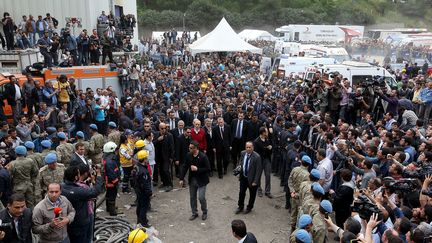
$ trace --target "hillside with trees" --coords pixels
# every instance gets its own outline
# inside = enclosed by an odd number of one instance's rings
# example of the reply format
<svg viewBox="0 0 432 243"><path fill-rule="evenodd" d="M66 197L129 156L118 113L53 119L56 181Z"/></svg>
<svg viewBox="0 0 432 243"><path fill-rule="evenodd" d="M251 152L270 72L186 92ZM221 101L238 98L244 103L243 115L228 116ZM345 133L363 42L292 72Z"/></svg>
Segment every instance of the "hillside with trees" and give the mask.
<svg viewBox="0 0 432 243"><path fill-rule="evenodd" d="M206 29L213 28L224 15L230 24L236 29L251 28L272 28L290 24L341 24L370 25L380 23L403 23L407 27L428 27L432 21L432 0L137 0L139 8L138 16L141 27L153 29L182 28L183 22L187 29Z"/></svg>

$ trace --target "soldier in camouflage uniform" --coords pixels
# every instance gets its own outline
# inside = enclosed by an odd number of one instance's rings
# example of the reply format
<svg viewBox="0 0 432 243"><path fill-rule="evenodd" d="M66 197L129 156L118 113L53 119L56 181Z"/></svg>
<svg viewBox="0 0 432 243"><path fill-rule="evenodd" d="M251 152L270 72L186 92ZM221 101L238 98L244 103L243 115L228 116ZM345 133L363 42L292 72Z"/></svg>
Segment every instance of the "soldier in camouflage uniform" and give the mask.
<svg viewBox="0 0 432 243"><path fill-rule="evenodd" d="M56 148L58 158L57 158L59 162L61 162L66 167L68 167L71 161L73 153L74 153L74 146L71 144L67 142L67 138L65 133L61 132L60 131L57 135L60 141L60 145Z"/></svg>
<svg viewBox="0 0 432 243"><path fill-rule="evenodd" d="M51 140L43 140L41 143L42 150L41 155L44 158L47 154L51 152L55 152L56 151L51 149L52 145L52 144Z"/></svg>
<svg viewBox="0 0 432 243"><path fill-rule="evenodd" d="M317 182L316 182L312 184L311 189L312 198L308 200L304 201L302 201L302 210L304 214L308 214L313 218L316 213L317 215L319 208L319 204L322 198L325 194L324 190L321 185Z"/></svg>
<svg viewBox="0 0 432 243"><path fill-rule="evenodd" d="M45 157L44 161L46 165L42 167L39 171L39 175L37 181L39 189L38 191L38 195L36 195L42 199L44 198L46 193L47 193L48 185L52 183L58 183L60 184L63 180L64 173L65 169L65 167L63 164L57 163L57 157L56 153L50 153Z"/></svg>
<svg viewBox="0 0 432 243"><path fill-rule="evenodd" d="M318 243L324 243L329 242L329 241L327 233L328 232L327 225L325 219L326 217L330 217L329 214L333 213L332 205L328 200L324 200L320 203L319 208L319 212L314 216L312 221L313 225L312 230L311 232L313 241L311 242Z"/></svg>
<svg viewBox="0 0 432 243"><path fill-rule="evenodd" d="M298 221L298 227L296 230L291 233L289 242L292 243L296 243L296 235L298 231L302 229L308 231L306 232L310 232L312 229L312 219L310 215L304 214L302 215L301 215Z"/></svg>
<svg viewBox="0 0 432 243"><path fill-rule="evenodd" d="M38 166L38 170L39 169L44 166L43 158L41 154L33 151L35 147L34 143L30 141L26 141L24 145L27 149L27 158L28 158L32 159L34 163Z"/></svg>
<svg viewBox="0 0 432 243"><path fill-rule="evenodd" d="M88 156L89 151L90 147L90 144L87 140L86 142L84 134L82 131L78 131L76 134L76 138L77 138L76 142L72 145L74 145L74 148L77 143L81 143L83 144L85 149L85 154L83 155Z"/></svg>
<svg viewBox="0 0 432 243"><path fill-rule="evenodd" d="M312 169L309 175L309 180L307 181L302 182L300 185L299 194L298 192L299 197L299 201L303 203L314 198L311 192L311 187L314 182L318 182L320 178L320 171L316 169ZM302 215L303 213L303 208L301 205L299 208L299 215Z"/></svg>
<svg viewBox="0 0 432 243"><path fill-rule="evenodd" d="M290 174L288 181L288 186L290 191L291 197L291 211L290 215L291 221L291 230L294 231L296 227L297 220L299 209L301 205L299 200L300 184L303 182L308 180L309 173L308 170L309 166L313 163L310 157L305 154L301 159L301 165L294 168Z"/></svg>
<svg viewBox="0 0 432 243"><path fill-rule="evenodd" d="M115 143L119 148L120 144L120 137L121 133L117 130L117 126L116 123L112 122L109 122L108 125L108 133L107 142L111 141Z"/></svg>
<svg viewBox="0 0 432 243"><path fill-rule="evenodd" d="M36 205L35 196L35 189L36 181L38 174L38 168L36 164L30 159L25 157L27 153L27 149L23 146L18 146L14 149L17 156L16 160L12 161L8 166L12 180L13 193L23 193L26 199L27 207L31 208Z"/></svg>
<svg viewBox="0 0 432 243"><path fill-rule="evenodd" d="M103 147L105 143L105 139L104 139L103 135L102 135L98 133L98 128L95 124L91 124L90 127L90 132L91 136L90 141L89 156L92 161L93 166L94 165L101 164L102 162L102 155Z"/></svg>

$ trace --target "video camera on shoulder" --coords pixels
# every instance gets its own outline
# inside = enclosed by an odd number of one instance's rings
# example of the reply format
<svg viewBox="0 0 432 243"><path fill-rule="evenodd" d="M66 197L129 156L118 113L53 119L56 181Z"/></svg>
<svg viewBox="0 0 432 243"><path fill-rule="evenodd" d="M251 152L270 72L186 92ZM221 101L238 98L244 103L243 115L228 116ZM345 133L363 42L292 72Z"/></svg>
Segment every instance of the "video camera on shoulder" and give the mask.
<svg viewBox="0 0 432 243"><path fill-rule="evenodd" d="M378 207L378 206L374 204L364 195L360 195L354 202L352 206L351 205L352 212L356 212L358 213L360 218L365 220L369 220L373 213L378 214L378 220L382 220L383 219L383 215L381 211Z"/></svg>

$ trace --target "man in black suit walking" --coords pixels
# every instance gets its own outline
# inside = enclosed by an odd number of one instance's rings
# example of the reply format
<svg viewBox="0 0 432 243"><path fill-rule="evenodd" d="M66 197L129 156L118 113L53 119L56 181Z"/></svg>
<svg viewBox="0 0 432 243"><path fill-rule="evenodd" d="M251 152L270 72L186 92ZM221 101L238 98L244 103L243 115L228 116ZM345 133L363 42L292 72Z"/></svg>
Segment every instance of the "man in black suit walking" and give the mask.
<svg viewBox="0 0 432 243"><path fill-rule="evenodd" d="M164 123L159 123L159 131L155 136L156 139L153 142L155 146L156 156L156 160L164 189L167 192L173 190L172 175L171 167L174 159L175 149L173 136L167 130L167 125Z"/></svg>
<svg viewBox="0 0 432 243"><path fill-rule="evenodd" d="M227 169L229 162L229 153L231 146L231 133L229 125L225 125L224 119L220 116L217 121L218 125L212 128L212 133L213 143L214 147L213 150L216 156L218 176L220 179L223 178L223 174L226 174Z"/></svg>
<svg viewBox="0 0 432 243"><path fill-rule="evenodd" d="M198 147L199 145L197 141L192 141L189 146L190 153L187 154L185 163L183 165L181 170L180 181L179 183L182 188L183 184L183 180L188 170L190 170L188 180L189 184L190 196L190 203L192 211L192 215L188 220L193 220L198 217L197 200L197 194L201 205L202 215L202 220L207 220L207 204L205 196L206 190L206 186L209 182L209 178L208 174L211 170L209 162L207 157L204 153L200 151Z"/></svg>
<svg viewBox="0 0 432 243"><path fill-rule="evenodd" d="M232 159L235 165L236 164L237 164L240 153L244 148L245 147L245 143L247 140L249 132L249 125L248 121L244 120L244 114L242 111L238 113L238 118L233 120L232 124L231 125L232 145Z"/></svg>
<svg viewBox="0 0 432 243"><path fill-rule="evenodd" d="M247 232L247 229L245 224L244 221L237 219L232 221L231 226L233 235L239 242L248 243L257 243L257 240L253 233L249 232Z"/></svg>
<svg viewBox="0 0 432 243"><path fill-rule="evenodd" d="M239 162L241 166L241 171L239 180L240 182L240 190L239 194L238 207L235 213L238 214L243 211L244 207L244 202L246 194L246 190L249 189L250 196L248 204L246 209L244 213L247 214L252 210L256 197L257 190L260 183L261 176L262 172L262 167L261 158L258 153L254 151L254 147L253 142L246 142L246 150L242 151Z"/></svg>
<svg viewBox="0 0 432 243"><path fill-rule="evenodd" d="M186 128L185 132L177 139L176 146L175 156L176 176L178 177L181 175L180 170L186 159L186 156L189 152L189 146L192 140L191 137L191 130L190 128Z"/></svg>

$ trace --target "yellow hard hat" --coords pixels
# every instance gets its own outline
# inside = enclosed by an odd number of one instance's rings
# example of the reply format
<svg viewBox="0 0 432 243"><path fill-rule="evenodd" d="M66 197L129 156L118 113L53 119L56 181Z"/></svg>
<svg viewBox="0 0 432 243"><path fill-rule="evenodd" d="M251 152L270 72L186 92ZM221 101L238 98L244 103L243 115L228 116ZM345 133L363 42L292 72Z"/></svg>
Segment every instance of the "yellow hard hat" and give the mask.
<svg viewBox="0 0 432 243"><path fill-rule="evenodd" d="M128 243L143 243L148 237L148 236L143 229L139 228L137 228L129 233L128 239Z"/></svg>
<svg viewBox="0 0 432 243"><path fill-rule="evenodd" d="M145 141L143 140L139 140L135 142L135 147L137 148L141 148L145 146Z"/></svg>
<svg viewBox="0 0 432 243"><path fill-rule="evenodd" d="M149 152L146 150L140 150L137 154L137 155L138 160L141 160L147 158L149 156Z"/></svg>

